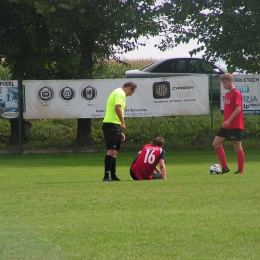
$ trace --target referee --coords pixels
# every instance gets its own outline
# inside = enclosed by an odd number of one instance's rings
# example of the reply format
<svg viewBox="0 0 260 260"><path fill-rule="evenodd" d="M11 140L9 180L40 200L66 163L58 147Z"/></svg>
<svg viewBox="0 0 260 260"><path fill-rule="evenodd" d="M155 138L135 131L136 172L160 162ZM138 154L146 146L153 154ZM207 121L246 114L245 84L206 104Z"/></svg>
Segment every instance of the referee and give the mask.
<svg viewBox="0 0 260 260"><path fill-rule="evenodd" d="M124 112L126 104L126 97L132 95L135 91L137 87L136 83L130 82L126 82L123 86L112 91L107 100L105 117L103 121L102 129L106 145L107 151L104 164L105 165L103 182L120 181L116 174L116 158L117 154L120 149L121 141L125 141L125 136L123 132L126 128L124 120ZM109 173L111 174L111 178L109 178Z"/></svg>

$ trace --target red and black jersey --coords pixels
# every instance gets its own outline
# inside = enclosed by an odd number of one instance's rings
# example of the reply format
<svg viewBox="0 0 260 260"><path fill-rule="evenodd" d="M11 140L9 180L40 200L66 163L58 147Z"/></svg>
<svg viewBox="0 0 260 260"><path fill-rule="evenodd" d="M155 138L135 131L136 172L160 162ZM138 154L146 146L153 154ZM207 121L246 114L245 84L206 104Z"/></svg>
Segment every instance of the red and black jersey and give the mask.
<svg viewBox="0 0 260 260"><path fill-rule="evenodd" d="M160 159L164 159L165 161L165 152L161 147L151 144L147 144L145 145L144 145L140 153L141 154L138 154L133 163L131 166L131 170L138 180L147 180L152 179L153 175L152 175Z"/></svg>
<svg viewBox="0 0 260 260"><path fill-rule="evenodd" d="M227 92L225 93L224 106L224 121L226 121L236 109L236 106L240 106L241 108L241 110L239 114L231 121L229 125L226 129L239 129L244 130L244 122L243 113L242 96L241 92L237 89L236 88L231 91L232 92Z"/></svg>

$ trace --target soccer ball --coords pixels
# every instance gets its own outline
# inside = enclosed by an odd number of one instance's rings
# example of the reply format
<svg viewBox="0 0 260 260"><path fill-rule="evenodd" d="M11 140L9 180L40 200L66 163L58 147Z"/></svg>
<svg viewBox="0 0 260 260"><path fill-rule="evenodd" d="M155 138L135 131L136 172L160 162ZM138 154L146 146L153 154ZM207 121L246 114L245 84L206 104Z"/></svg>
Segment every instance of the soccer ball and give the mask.
<svg viewBox="0 0 260 260"><path fill-rule="evenodd" d="M210 174L221 174L222 172L222 171L221 167L217 164L213 164L212 166L211 164L209 171L210 169Z"/></svg>

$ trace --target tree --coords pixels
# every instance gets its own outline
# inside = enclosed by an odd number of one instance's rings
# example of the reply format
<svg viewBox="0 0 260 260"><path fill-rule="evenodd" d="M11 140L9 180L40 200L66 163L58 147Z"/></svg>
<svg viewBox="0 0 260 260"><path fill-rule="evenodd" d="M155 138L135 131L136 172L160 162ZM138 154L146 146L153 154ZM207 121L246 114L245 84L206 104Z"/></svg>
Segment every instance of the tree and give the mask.
<svg viewBox="0 0 260 260"><path fill-rule="evenodd" d="M58 78L58 76L78 78L82 79L91 78L94 64L100 59L108 59L115 56L116 52L125 52L134 49L140 44L136 42L140 36L156 35L167 27L167 23L160 19L160 5L155 5L157 1L153 0L144 1L140 0L76 0L72 1L62 0L44 0L38 1L26 0L22 1L16 0L2 0L0 5L2 13L0 20L0 56L6 58L6 63L11 67L14 79L41 79ZM90 129L91 119L80 119L78 123L78 135L77 140L80 147L90 143L89 133L83 134Z"/></svg>
<svg viewBox="0 0 260 260"><path fill-rule="evenodd" d="M133 49L138 46L137 39L142 35L156 35L166 24L158 21L160 13L158 9L154 5L155 1L125 0L97 0L60 1L36 1L36 6L37 10L47 21L52 40L53 47L60 49L61 46L69 56L74 57L74 63L79 63L78 70L78 74L80 79L92 78L93 65L100 59L108 59L115 56L118 51L125 52ZM78 119L77 142L79 146L84 146L90 143L91 134L89 132L91 128L91 119Z"/></svg>
<svg viewBox="0 0 260 260"><path fill-rule="evenodd" d="M46 31L46 28L42 19L38 14L37 16L35 9L30 5L19 4L6 0L2 0L0 4L1 13L0 20L0 57L5 60L4 65L8 65L12 75L12 79L16 79L19 83L25 75L32 74L33 70L39 72L44 56L45 44L48 40L48 37L43 37ZM11 130L10 145L16 145L19 143L19 124L18 119L10 120Z"/></svg>
<svg viewBox="0 0 260 260"><path fill-rule="evenodd" d="M174 33L174 36L168 35L164 41L158 46L162 49L174 47L181 42L186 43L191 39L198 39L198 48L191 50L191 56L204 49L206 59L215 59L220 58L226 62L231 72L235 67L240 68L252 73L260 71L260 4L255 0L217 0L188 0L177 0L175 1L164 1L163 5L170 25L174 27L170 30ZM178 25L181 26L176 30Z"/></svg>
<svg viewBox="0 0 260 260"><path fill-rule="evenodd" d="M48 61L49 43L50 39L44 18L40 15L36 13L36 10L33 5L24 3L20 4L13 1L2 0L0 4L1 11L0 22L0 52L1 58L5 58L5 65L9 66L11 70L13 79L37 78L42 76L45 69L45 65Z"/></svg>

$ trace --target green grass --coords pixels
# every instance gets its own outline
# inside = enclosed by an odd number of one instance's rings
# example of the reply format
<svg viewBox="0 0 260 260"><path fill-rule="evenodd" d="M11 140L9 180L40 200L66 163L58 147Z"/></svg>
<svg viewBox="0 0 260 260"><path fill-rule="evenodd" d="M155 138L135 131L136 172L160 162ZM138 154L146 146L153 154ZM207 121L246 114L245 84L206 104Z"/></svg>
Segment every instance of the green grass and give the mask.
<svg viewBox="0 0 260 260"><path fill-rule="evenodd" d="M67 260L81 259L106 260L124 259L128 260L139 259L144 260L173 259L188 260L259 259L260 251L260 203L259 180L259 150L246 150L245 175L226 174L213 176L209 174L209 166L214 163L218 163L214 150L200 151L167 151L168 181L131 181L129 174L129 166L135 156L135 152L120 152L117 161L118 175L123 182L102 183L104 153L70 154L38 154L16 155L0 155L1 170L0 175L0 260L58 259ZM227 159L232 172L237 169L235 154L232 149L226 149Z"/></svg>

